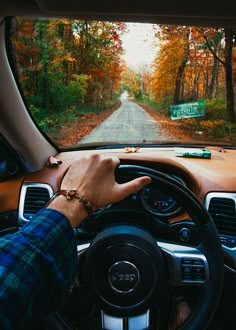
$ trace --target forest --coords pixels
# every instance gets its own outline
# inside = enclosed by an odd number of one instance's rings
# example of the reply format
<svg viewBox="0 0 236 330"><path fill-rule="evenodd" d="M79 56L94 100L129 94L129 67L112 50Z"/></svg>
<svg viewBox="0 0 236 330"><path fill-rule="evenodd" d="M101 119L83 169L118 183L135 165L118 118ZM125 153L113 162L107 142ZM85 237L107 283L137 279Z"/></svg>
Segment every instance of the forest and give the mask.
<svg viewBox="0 0 236 330"><path fill-rule="evenodd" d="M222 137L236 135L235 120L236 48L236 31L229 28L222 28L152 25L155 32L155 44L159 47L155 59L151 66L144 65L136 70L128 67L123 58L122 36L128 29L127 23L60 19L47 19L27 17L17 17L11 25L11 36L14 60L26 102L29 108L41 127L47 131L64 121L73 120L80 115L88 113L99 113L105 110L113 108L117 104L122 91L127 90L133 99L150 105L153 110L169 118L169 105L198 101L204 101L206 105L206 113L205 118L180 120L181 125L196 130L210 130Z"/></svg>

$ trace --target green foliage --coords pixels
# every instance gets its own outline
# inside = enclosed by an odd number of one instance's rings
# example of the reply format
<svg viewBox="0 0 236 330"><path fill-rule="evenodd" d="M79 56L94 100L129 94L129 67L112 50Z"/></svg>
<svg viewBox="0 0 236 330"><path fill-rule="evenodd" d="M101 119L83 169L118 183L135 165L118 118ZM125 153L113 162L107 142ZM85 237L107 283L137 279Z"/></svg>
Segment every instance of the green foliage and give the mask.
<svg viewBox="0 0 236 330"><path fill-rule="evenodd" d="M135 88L137 89L133 90L133 94L135 98L135 99L140 100L138 99L142 99L142 93L141 88Z"/></svg>
<svg viewBox="0 0 236 330"><path fill-rule="evenodd" d="M119 23L62 19L48 19L28 17L17 17L14 25L15 34L12 39L16 52L16 61L19 71L19 78L26 101L29 106L34 117L41 127L47 130L65 121L74 120L78 114L99 111L110 106L101 98L96 106L87 106L85 102L90 103L92 97L86 97L89 93L96 97L102 95L102 91L105 89L109 98L113 95L114 90L116 90L120 75L120 59L122 52L120 35L124 32L126 27L125 23Z"/></svg>
<svg viewBox="0 0 236 330"><path fill-rule="evenodd" d="M172 97L166 97L162 98L160 102L159 102L152 98L150 100L149 96L145 95L143 96L135 99L140 102L148 105L156 112L158 112L168 117L169 117L169 108L171 104L172 100Z"/></svg>
<svg viewBox="0 0 236 330"><path fill-rule="evenodd" d="M213 120L220 119L226 120L227 119L226 104L226 100L222 98L216 98L212 99L208 99L205 101L206 107L206 118Z"/></svg>
<svg viewBox="0 0 236 330"><path fill-rule="evenodd" d="M72 96L74 97L74 101L84 103L84 99L87 93L88 83L89 76L85 74L79 74L81 75L75 74L74 74L72 79L69 83L68 88L68 93Z"/></svg>
<svg viewBox="0 0 236 330"><path fill-rule="evenodd" d="M37 122L39 122L43 120L47 115L47 113L46 109L38 107L34 106L36 105L31 104L29 108L30 111L33 117L34 118L35 118Z"/></svg>
<svg viewBox="0 0 236 330"><path fill-rule="evenodd" d="M49 128L52 127L57 123L57 121L49 116L47 110L43 108L38 108L31 104L29 107L29 109L35 121L43 131L47 132L51 129Z"/></svg>
<svg viewBox="0 0 236 330"><path fill-rule="evenodd" d="M98 113L100 112L102 108L100 104L99 105L91 104L87 105L89 104L82 104L80 105L74 109L74 111L76 114L77 115L83 115L89 113Z"/></svg>
<svg viewBox="0 0 236 330"><path fill-rule="evenodd" d="M89 113L98 113L104 110L111 109L116 105L117 105L118 99L115 99L111 101L107 101L102 104L96 105L90 105L82 104L70 108L65 111L54 113L50 113L45 109L40 107L36 107L36 106L32 104L28 107L31 113L36 122L43 131L50 135L52 134L56 134L61 127L68 126L76 120L79 120L79 117Z"/></svg>
<svg viewBox="0 0 236 330"><path fill-rule="evenodd" d="M48 107L51 111L56 112L60 112L65 111L68 107L72 106L74 102L76 97L70 93L68 86L64 86L61 82L58 82L58 83L54 85L50 85L48 90L47 97L48 103Z"/></svg>
<svg viewBox="0 0 236 330"><path fill-rule="evenodd" d="M129 84L124 84L126 85L122 85L120 90L122 94L124 91L125 91L129 92L131 88Z"/></svg>
<svg viewBox="0 0 236 330"><path fill-rule="evenodd" d="M58 75L55 74L55 79L53 79L52 73L50 79L52 81L48 86L47 92L44 98L40 95L32 96L27 96L26 99L29 104L33 105L37 108L48 108L49 112L62 112L75 105L84 102L84 98L87 92L87 87L88 75L80 74L82 75L74 75L68 86L65 86L63 82L57 79ZM58 83L51 83L55 81Z"/></svg>
<svg viewBox="0 0 236 330"><path fill-rule="evenodd" d="M36 96L27 95L29 96L25 96L26 102L28 104L29 104L31 109L36 109L40 109L43 104L44 100L43 102L43 97L39 95L34 95ZM34 110L33 111L32 110L34 116ZM39 110L35 110L36 112ZM44 110L46 111L45 108Z"/></svg>
<svg viewBox="0 0 236 330"><path fill-rule="evenodd" d="M169 113L170 105L171 105L173 100L172 96L167 96L165 97L161 100L162 101L158 103L158 107L161 112L168 116L169 116L170 112Z"/></svg>

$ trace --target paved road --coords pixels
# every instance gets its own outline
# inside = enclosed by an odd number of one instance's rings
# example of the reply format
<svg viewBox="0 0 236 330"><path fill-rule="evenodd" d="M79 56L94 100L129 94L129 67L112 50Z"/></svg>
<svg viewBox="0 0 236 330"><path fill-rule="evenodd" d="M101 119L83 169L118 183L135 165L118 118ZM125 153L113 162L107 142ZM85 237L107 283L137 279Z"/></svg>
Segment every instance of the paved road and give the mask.
<svg viewBox="0 0 236 330"><path fill-rule="evenodd" d="M162 126L152 118L149 114L144 111L142 107L128 100L125 95L121 99L122 103L119 109L117 110L102 123L92 130L93 131L78 142L81 143L89 143L106 141L121 142L127 142L134 143L151 140L160 141L173 140L173 137L162 130Z"/></svg>

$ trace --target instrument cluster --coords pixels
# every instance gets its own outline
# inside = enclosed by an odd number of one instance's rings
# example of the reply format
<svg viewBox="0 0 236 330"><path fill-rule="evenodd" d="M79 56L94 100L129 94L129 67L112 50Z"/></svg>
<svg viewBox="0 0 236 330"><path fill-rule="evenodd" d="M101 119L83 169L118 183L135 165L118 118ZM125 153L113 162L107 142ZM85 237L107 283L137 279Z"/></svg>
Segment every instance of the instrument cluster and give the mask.
<svg viewBox="0 0 236 330"><path fill-rule="evenodd" d="M150 182L152 183L145 187L140 191L132 194L122 201L116 204L112 205L108 205L100 209L95 211L95 215L101 214L107 211L123 209L139 211L144 211L159 218L159 219L166 220L176 215L181 212L182 208L177 202L171 194L166 192L162 191L154 181ZM172 174L167 174L182 184L186 185L182 178L176 175ZM120 176L117 181L120 183L128 182L131 178L124 176Z"/></svg>

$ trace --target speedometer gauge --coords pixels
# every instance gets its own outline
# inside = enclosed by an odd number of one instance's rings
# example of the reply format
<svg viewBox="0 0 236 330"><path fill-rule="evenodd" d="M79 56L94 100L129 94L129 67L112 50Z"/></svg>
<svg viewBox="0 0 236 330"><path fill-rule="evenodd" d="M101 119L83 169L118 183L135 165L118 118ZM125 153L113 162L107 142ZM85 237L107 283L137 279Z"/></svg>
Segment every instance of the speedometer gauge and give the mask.
<svg viewBox="0 0 236 330"><path fill-rule="evenodd" d="M157 187L151 184L145 187L144 187L142 191L141 192L141 200L144 207L150 212L155 215L162 216L172 216L177 213L181 210L181 208L174 198L170 195L163 192ZM177 180L182 183L183 183L182 180Z"/></svg>

